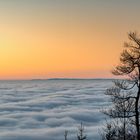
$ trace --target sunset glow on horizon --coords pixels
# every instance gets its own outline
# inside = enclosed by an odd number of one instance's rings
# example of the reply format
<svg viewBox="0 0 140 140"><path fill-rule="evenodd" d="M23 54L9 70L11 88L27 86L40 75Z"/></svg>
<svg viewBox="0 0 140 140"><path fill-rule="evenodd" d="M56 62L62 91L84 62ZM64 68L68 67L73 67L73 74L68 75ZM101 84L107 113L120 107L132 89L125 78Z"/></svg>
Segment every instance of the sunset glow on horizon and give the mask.
<svg viewBox="0 0 140 140"><path fill-rule="evenodd" d="M108 0L104 1L100 0L28 0L23 1L21 0L10 0L4 1L0 1L0 17L1 15L0 24L0 79L23 79L46 78L53 78L57 77L62 78L109 78L113 77L110 72L115 65L119 63L119 57L124 42L128 40L126 35L130 31L138 31L140 34L139 26L140 28L140 21L135 14L140 12L139 7L140 1L136 0L132 1L118 0L119 1L111 0L113 1Z"/></svg>

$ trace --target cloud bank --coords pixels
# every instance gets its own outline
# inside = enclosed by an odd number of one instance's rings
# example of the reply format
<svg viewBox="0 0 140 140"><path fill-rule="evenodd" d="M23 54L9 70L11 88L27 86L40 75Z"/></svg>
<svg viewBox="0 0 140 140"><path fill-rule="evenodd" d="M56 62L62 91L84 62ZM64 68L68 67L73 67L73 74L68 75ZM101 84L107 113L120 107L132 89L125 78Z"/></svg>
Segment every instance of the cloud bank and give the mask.
<svg viewBox="0 0 140 140"><path fill-rule="evenodd" d="M100 111L101 108L109 105L108 97L104 95L106 88L111 86L111 80L49 80L47 81L0 81L0 140L60 140L64 139L64 131L68 129L68 136L71 140L75 140L77 135L77 129L82 121L85 127L85 132L88 136L88 140L96 139L94 140L100 140L99 131L104 123L106 117Z"/></svg>

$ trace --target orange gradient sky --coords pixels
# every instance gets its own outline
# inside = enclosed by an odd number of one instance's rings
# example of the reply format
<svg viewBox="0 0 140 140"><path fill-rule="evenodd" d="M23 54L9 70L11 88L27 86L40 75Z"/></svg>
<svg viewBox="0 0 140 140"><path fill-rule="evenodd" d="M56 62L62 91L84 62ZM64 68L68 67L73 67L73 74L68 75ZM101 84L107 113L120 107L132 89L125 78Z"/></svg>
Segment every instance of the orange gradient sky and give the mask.
<svg viewBox="0 0 140 140"><path fill-rule="evenodd" d="M127 40L127 32L135 30L139 32L140 22L139 15L140 11L139 7L140 1L136 0L103 0L51 0L2 0L0 3L0 71L0 79L21 79L44 78L64 77L73 78L111 78L110 70L119 62L119 55L122 49L123 42Z"/></svg>

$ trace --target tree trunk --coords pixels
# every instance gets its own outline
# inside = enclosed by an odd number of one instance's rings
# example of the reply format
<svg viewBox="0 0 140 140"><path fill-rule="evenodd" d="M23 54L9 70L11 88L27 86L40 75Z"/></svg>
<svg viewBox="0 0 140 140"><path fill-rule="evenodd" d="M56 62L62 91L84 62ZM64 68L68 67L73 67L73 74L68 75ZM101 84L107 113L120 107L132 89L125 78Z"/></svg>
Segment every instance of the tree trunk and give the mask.
<svg viewBox="0 0 140 140"><path fill-rule="evenodd" d="M124 117L124 140L126 140L126 130L125 129L126 129L125 125L126 121L125 123L125 119Z"/></svg>
<svg viewBox="0 0 140 140"><path fill-rule="evenodd" d="M123 104L124 110L123 108L124 112L123 125L123 130L124 128L123 132L124 130L124 135L123 139L126 140L126 111L125 102L123 102Z"/></svg>
<svg viewBox="0 0 140 140"><path fill-rule="evenodd" d="M139 86L138 89L139 87L138 92L136 98L135 107L136 117L135 115L136 123L137 136L137 140L140 140L140 135L139 122L139 112L138 107L139 109L139 104L140 90L140 84Z"/></svg>

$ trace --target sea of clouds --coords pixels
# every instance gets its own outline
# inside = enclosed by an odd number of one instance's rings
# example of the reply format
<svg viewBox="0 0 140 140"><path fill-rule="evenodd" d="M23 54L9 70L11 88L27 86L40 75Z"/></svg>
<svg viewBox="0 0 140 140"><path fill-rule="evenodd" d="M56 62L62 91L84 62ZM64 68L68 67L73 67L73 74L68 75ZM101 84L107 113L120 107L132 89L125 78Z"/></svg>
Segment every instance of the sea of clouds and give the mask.
<svg viewBox="0 0 140 140"><path fill-rule="evenodd" d="M68 139L73 140L77 139L78 128L82 122L85 128L85 132L87 135L88 140L101 140L100 133L105 122L106 116L100 112L102 108L109 105L109 99L104 93L107 88L111 87L113 81L109 80L45 80L41 81L37 80L38 81L0 81L0 140L64 140L64 131L68 129Z"/></svg>

